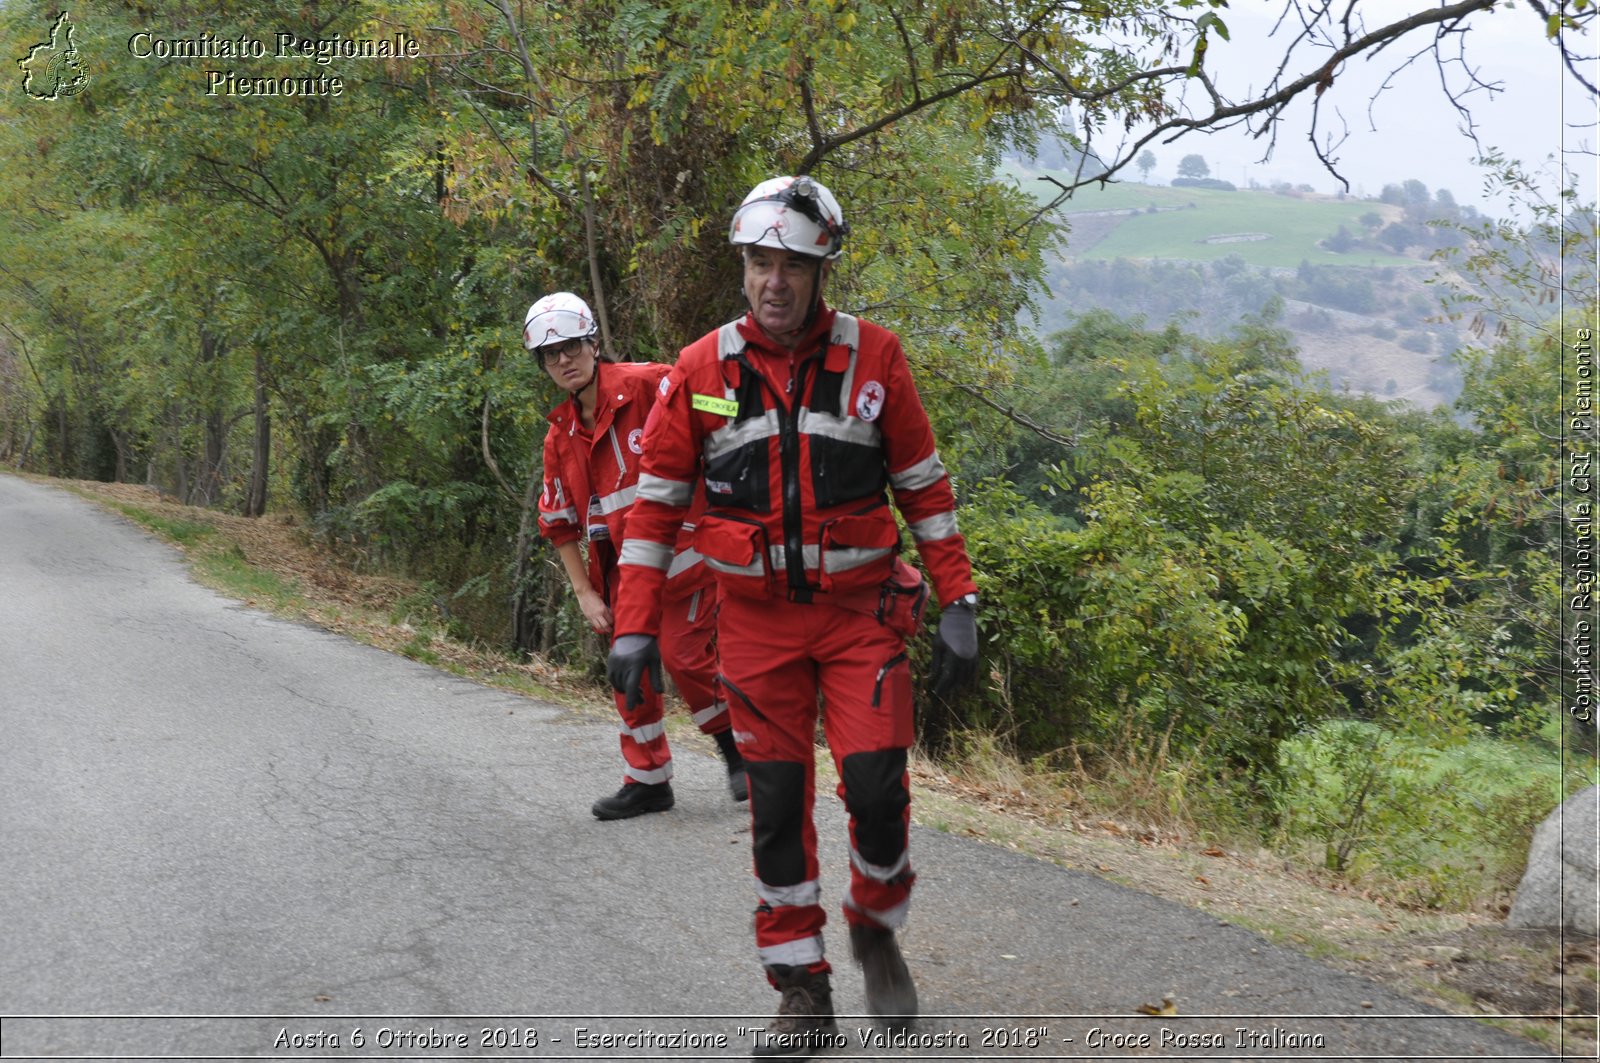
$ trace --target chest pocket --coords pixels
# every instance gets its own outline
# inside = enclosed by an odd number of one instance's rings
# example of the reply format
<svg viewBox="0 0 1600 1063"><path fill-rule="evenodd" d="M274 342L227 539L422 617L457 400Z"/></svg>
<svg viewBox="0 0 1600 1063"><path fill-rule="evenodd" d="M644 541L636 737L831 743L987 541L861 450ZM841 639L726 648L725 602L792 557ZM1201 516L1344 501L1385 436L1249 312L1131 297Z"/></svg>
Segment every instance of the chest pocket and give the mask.
<svg viewBox="0 0 1600 1063"><path fill-rule="evenodd" d="M740 381L735 391L739 411L727 424L727 430L746 439L743 443L704 462L703 476L708 507L730 508L765 514L771 510L770 477L770 447L776 443L770 428L776 423L766 405L759 381L753 373L740 373Z"/></svg>
<svg viewBox="0 0 1600 1063"><path fill-rule="evenodd" d="M820 509L884 495L888 480L878 429L871 423L845 413L847 397L842 393L847 373L822 370L818 374L809 405L811 415L808 419L811 475L813 495Z"/></svg>

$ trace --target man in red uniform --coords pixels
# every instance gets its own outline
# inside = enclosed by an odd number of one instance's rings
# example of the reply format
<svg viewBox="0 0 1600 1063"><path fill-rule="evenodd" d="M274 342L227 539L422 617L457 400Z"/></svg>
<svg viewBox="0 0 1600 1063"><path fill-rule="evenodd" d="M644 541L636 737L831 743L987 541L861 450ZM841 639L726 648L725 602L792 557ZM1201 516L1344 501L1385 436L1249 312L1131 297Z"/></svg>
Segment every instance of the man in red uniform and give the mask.
<svg viewBox="0 0 1600 1063"><path fill-rule="evenodd" d="M956 519L954 496L897 335L831 308L820 297L847 230L833 194L812 179L782 177L757 185L733 217L729 240L742 250L748 313L688 346L665 381L647 436L637 499L620 553L615 642L607 666L615 688L632 696L655 666L664 588L682 516L702 492L706 503L693 544L718 579L720 671L750 783L756 889L755 942L769 980L782 994L777 1016L755 1047L757 1056L809 1052L819 1034L836 1029L824 945L814 822L814 735L821 697L826 735L850 821L851 882L843 906L855 960L863 966L868 1008L898 1027L917 1013L916 991L894 935L906 918L914 876L908 859L909 789L906 753L913 740L912 687L905 640L917 631L927 590L918 571L898 558L902 539L887 497L891 489L943 607L934 649L937 690L971 677L977 657L976 589Z"/></svg>
<svg viewBox="0 0 1600 1063"><path fill-rule="evenodd" d="M611 634L617 544L636 491L644 426L669 367L655 363L615 363L599 359L595 321L585 301L571 293L557 292L535 302L525 317L524 342L569 397L551 412L544 447L544 488L539 507L539 532L555 546L585 618L599 634ZM713 578L689 546L690 524L680 532L684 548L673 552L661 622L661 644L666 666L701 730L715 739L728 765L730 787L736 800L748 799L743 763L730 731L731 719L716 686ZM622 717L621 748L626 765L621 790L596 801L591 811L601 820L620 819L673 807L671 755L663 726L660 675L637 698L616 700ZM590 554L585 562L578 542L587 534Z"/></svg>

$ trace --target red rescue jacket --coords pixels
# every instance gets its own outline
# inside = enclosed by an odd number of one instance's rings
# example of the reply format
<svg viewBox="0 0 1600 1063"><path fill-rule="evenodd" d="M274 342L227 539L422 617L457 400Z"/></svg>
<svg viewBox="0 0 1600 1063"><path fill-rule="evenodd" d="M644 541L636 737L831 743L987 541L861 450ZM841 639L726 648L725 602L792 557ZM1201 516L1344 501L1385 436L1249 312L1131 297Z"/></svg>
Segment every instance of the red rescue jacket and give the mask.
<svg viewBox="0 0 1600 1063"><path fill-rule="evenodd" d="M682 514L703 497L706 511L696 522L694 545L725 594L809 601L815 596L876 590L889 575L900 546L900 534L887 497L890 488L942 603L976 591L956 517L953 493L897 335L888 330L825 307L792 353L772 343L750 316L723 326L687 347L665 381L647 436L637 499L620 555L621 588L614 606L617 634L656 633L663 575L670 570Z"/></svg>
<svg viewBox="0 0 1600 1063"><path fill-rule="evenodd" d="M596 408L592 433L584 428L574 399L569 396L546 417L550 424L544 442L543 492L540 498L538 520L540 534L555 545L589 538L588 565L591 582L609 603L615 597L617 547L623 542L625 521L636 496L645 425L669 367L658 363L615 363L597 361ZM690 548L694 523L683 523L673 540L676 545L667 594L674 599L710 585L712 577Z"/></svg>

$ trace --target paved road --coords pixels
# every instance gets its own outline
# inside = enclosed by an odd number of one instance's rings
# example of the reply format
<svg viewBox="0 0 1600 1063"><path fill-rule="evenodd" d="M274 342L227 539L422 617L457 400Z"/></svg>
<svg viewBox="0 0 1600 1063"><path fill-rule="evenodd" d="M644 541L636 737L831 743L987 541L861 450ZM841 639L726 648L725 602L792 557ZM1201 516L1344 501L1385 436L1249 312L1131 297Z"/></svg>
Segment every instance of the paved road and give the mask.
<svg viewBox="0 0 1600 1063"><path fill-rule="evenodd" d="M619 776L614 730L550 705L485 688L311 627L269 617L193 584L175 553L132 525L64 492L0 474L0 1039L0 1056L201 1058L742 1058L776 1000L758 976L749 939L748 826L711 757L679 753L676 810L642 820L597 824L587 806ZM849 1018L828 1058L1543 1058L1527 1043L1470 1020L1439 1015L1181 906L981 844L918 829L912 842L921 880L905 948L919 980L924 1012L916 1045L863 1044L872 1024ZM829 906L844 883L843 816L828 797L823 857ZM860 983L834 932L839 1010L860 1010ZM1132 1011L1171 990L1183 1014L1155 1019Z"/></svg>

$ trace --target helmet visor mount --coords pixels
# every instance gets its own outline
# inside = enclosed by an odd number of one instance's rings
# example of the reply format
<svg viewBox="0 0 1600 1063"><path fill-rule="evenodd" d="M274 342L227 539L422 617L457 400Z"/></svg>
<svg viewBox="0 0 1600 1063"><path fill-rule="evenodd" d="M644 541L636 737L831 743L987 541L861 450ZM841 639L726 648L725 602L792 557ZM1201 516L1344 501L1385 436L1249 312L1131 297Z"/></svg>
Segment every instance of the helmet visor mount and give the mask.
<svg viewBox="0 0 1600 1063"><path fill-rule="evenodd" d="M841 247L849 228L841 221L836 221L828 215L821 202L816 184L809 176L801 176L786 188L780 191L775 198L780 203L795 210L821 229L829 237L831 246L836 250Z"/></svg>
<svg viewBox="0 0 1600 1063"><path fill-rule="evenodd" d="M569 340L594 338L599 325L586 302L569 292L557 292L542 298L530 307L525 317L523 339L525 348L534 351L551 344L559 344Z"/></svg>
<svg viewBox="0 0 1600 1063"><path fill-rule="evenodd" d="M729 239L732 244L768 246L822 259L835 259L840 253L850 227L830 207L831 195L808 176L801 176L779 189L758 198L747 199L735 213L730 225ZM788 216L792 210L798 219Z"/></svg>

